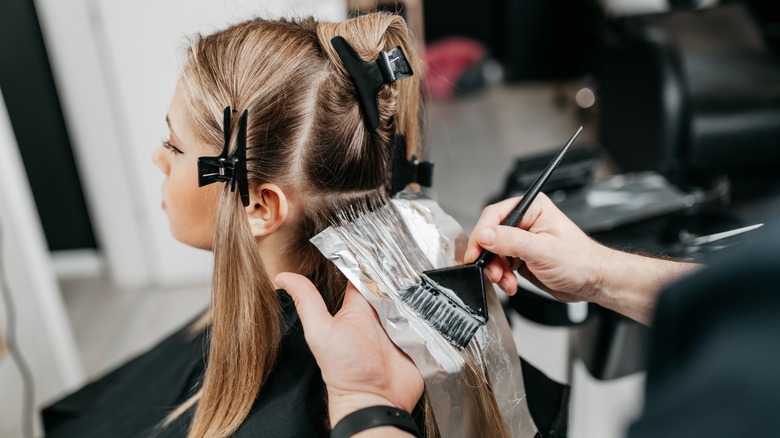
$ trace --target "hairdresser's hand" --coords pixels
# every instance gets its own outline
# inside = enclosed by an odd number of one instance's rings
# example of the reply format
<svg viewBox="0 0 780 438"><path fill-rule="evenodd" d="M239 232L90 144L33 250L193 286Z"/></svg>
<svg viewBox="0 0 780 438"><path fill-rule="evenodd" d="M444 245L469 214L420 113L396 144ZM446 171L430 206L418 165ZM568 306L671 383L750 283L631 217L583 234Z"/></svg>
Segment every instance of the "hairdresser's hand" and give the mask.
<svg viewBox="0 0 780 438"><path fill-rule="evenodd" d="M485 268L486 276L509 294L514 294L517 289L517 281L513 269L543 290L564 301L591 300L600 280L598 268L603 258L603 247L591 239L558 209L546 195L540 193L528 210L517 227L500 226L501 222L517 204L520 198L511 198L485 208L470 238L464 262L474 262L483 248L498 254Z"/></svg>
<svg viewBox="0 0 780 438"><path fill-rule="evenodd" d="M379 405L387 405L399 408L411 413L421 396L424 388L422 377L413 362L391 341L381 325L375 311L352 284L347 287L343 306L335 316L330 315L320 294L308 279L300 275L282 272L275 279L277 286L286 290L293 299L302 323L306 340L321 369L323 378L328 390L330 417L332 426L348 414L361 408Z"/></svg>
<svg viewBox="0 0 780 438"><path fill-rule="evenodd" d="M608 248L592 240L555 206L548 197L540 193L516 228L499 225L515 206L520 198L509 199L485 208L471 236L464 259L466 263L475 261L483 247L498 254L485 269L488 278L511 295L517 291L517 281L513 269L538 287L562 301L570 302L583 300L597 303L645 324L649 324L657 295L664 285L695 269L698 265L635 255Z"/></svg>

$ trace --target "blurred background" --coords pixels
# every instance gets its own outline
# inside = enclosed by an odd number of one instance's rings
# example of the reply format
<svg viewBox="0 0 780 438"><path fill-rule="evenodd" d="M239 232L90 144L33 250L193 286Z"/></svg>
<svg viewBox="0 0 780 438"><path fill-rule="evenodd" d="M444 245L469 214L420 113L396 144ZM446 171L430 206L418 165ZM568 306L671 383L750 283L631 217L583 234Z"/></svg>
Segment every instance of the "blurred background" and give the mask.
<svg viewBox="0 0 780 438"><path fill-rule="evenodd" d="M0 9L0 232L0 384L0 436L21 436L21 424L32 416L39 435L38 409L143 351L207 307L211 256L174 241L160 206L162 175L151 162L151 154L167 134L165 116L189 35L209 32L247 18L312 15L332 21L377 8L402 13L414 31L427 67L427 131L424 158L435 162L434 187L428 192L470 232L484 205L522 192L578 125L586 129L545 190L568 215L598 240L617 247L701 262L740 243L739 229L768 220L780 210L780 10L772 0L493 0L478 2L431 0L384 1L336 0L187 0L116 2L104 0L3 0ZM503 297L521 355L553 379L568 385L559 412L572 437L619 437L641 407L644 351L649 330L594 305L558 303L526 284L512 300Z"/></svg>

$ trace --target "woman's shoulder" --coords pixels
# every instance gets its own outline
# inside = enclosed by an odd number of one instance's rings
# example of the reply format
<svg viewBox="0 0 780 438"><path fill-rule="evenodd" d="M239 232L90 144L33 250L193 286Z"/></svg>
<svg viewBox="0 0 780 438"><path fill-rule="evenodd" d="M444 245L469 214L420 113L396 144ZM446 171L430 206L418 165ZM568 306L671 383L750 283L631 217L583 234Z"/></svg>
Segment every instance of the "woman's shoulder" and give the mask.
<svg viewBox="0 0 780 438"><path fill-rule="evenodd" d="M325 389L318 366L305 341L302 328L294 307L286 293L281 299L285 323L278 360L266 383L260 392L250 413L244 422L236 432L235 437L307 437L328 436L328 422Z"/></svg>

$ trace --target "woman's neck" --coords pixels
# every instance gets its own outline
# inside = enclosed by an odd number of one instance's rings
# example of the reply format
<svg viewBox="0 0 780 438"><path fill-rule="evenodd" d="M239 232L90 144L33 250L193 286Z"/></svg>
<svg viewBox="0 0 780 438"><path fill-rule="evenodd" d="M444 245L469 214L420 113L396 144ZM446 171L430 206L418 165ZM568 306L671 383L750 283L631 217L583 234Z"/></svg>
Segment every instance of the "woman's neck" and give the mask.
<svg viewBox="0 0 780 438"><path fill-rule="evenodd" d="M297 272L298 264L290 260L290 252L286 250L291 239L283 232L276 232L271 235L257 240L257 247L269 277L273 281L277 274L284 272Z"/></svg>

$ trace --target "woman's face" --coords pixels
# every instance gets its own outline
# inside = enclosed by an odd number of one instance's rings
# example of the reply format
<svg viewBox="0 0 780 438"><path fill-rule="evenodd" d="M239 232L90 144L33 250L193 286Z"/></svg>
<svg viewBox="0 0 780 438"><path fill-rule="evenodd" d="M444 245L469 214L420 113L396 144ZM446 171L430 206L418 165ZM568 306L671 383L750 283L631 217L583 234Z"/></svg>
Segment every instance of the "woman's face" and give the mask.
<svg viewBox="0 0 780 438"><path fill-rule="evenodd" d="M223 184L213 184L202 187L198 187L197 159L202 156L215 156L215 151L199 143L191 128L180 84L176 89L168 110L167 120L171 136L154 152L153 160L166 177L162 187L162 207L169 219L172 233L176 239L191 246L203 249L211 249L215 226L217 205Z"/></svg>

